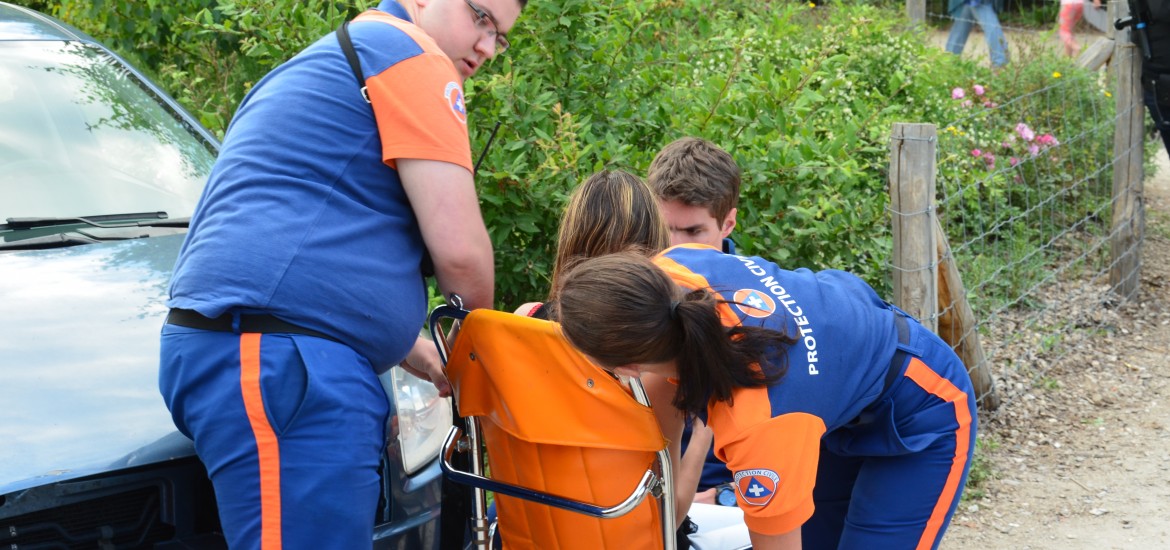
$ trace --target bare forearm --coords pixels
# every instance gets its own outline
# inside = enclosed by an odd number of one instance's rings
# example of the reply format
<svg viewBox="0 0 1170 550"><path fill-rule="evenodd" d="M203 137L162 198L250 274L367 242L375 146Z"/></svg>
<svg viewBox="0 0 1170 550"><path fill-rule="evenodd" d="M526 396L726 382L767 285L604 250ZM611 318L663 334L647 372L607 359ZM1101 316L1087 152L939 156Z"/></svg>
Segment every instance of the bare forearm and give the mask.
<svg viewBox="0 0 1170 550"><path fill-rule="evenodd" d="M778 535L766 535L749 530L749 534L753 550L801 550L802 545L801 532L801 528L798 527L786 533Z"/></svg>
<svg viewBox="0 0 1170 550"><path fill-rule="evenodd" d="M681 469L680 450L680 442L683 424L683 415L672 403L677 387L662 377L654 374L644 374L641 378L664 437L668 442L668 449L675 478L676 529L685 518L694 496L694 485L689 485L689 491L678 482Z"/></svg>
<svg viewBox="0 0 1170 550"><path fill-rule="evenodd" d="M466 248L470 253L458 258L434 258L436 281L444 296L448 296L453 293L460 296L466 309L490 308L494 307L494 267L492 246L489 240L476 245L472 245Z"/></svg>
<svg viewBox="0 0 1170 550"><path fill-rule="evenodd" d="M419 336L406 359L402 361L401 366L416 377L430 381L435 385L441 396L451 396L451 388L443 370L441 364L435 344L430 340Z"/></svg>
<svg viewBox="0 0 1170 550"><path fill-rule="evenodd" d="M697 419L694 419L692 426L691 436L686 451L682 454L679 470L676 474L676 490L678 507L683 510L689 510L690 506L695 500L697 487L701 479L704 464L712 442L712 431Z"/></svg>
<svg viewBox="0 0 1170 550"><path fill-rule="evenodd" d="M436 280L443 295L458 294L467 309L494 307L494 259L492 245L483 221L471 174L464 167L444 162L415 159L397 159L401 180L419 224L419 228L434 264Z"/></svg>

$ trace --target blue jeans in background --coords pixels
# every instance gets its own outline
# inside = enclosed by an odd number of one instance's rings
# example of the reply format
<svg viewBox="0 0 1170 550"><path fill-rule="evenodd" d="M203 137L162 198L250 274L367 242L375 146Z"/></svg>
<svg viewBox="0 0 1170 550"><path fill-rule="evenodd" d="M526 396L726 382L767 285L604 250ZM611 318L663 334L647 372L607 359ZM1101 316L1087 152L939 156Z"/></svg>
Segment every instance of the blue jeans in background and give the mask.
<svg viewBox="0 0 1170 550"><path fill-rule="evenodd" d="M954 13L954 23L950 31L946 46L948 52L958 55L962 53L974 23L978 23L986 37L989 49L991 63L993 67L1002 67L1008 63L1007 43L994 8L990 3L980 3L975 5L965 4Z"/></svg>

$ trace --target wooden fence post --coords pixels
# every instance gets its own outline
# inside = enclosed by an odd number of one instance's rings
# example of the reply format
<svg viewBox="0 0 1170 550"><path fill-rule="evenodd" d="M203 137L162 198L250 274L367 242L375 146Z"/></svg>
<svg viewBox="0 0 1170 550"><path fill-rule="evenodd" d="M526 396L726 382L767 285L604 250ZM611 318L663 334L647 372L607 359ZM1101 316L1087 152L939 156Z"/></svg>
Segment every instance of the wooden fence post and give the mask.
<svg viewBox="0 0 1170 550"><path fill-rule="evenodd" d="M939 260L938 299L940 309L938 317L938 335L951 346L967 368L979 405L983 410L994 411L1000 406L1000 398L995 392L992 375L982 347L977 329L978 324L966 296L966 290L952 255L947 238L940 222L935 215L935 232L938 249L937 256Z"/></svg>
<svg viewBox="0 0 1170 550"><path fill-rule="evenodd" d="M889 183L893 247L892 270L894 303L918 319L950 345L966 366L980 406L985 410L996 410L1001 402L994 390L992 377L980 343L975 316L966 298L966 291L935 209L937 132L935 125L895 123L892 130Z"/></svg>
<svg viewBox="0 0 1170 550"><path fill-rule="evenodd" d="M907 17L911 23L920 29L926 30L926 0L906 0Z"/></svg>
<svg viewBox="0 0 1170 550"><path fill-rule="evenodd" d="M889 181L890 202L893 234L893 302L918 319L931 330L937 332L937 268L934 199L936 191L936 163L937 133L934 124L895 123L892 130Z"/></svg>
<svg viewBox="0 0 1170 550"><path fill-rule="evenodd" d="M1143 174L1142 160L1143 154L1144 109L1140 79L1140 51L1130 38L1130 30L1117 32L1112 56L1117 86L1115 97L1117 118L1115 133L1112 200L1112 221L1110 251L1110 286L1115 294L1126 300L1133 298L1137 291L1140 280L1140 246L1144 233ZM1118 2L1121 17L1128 13L1128 6Z"/></svg>

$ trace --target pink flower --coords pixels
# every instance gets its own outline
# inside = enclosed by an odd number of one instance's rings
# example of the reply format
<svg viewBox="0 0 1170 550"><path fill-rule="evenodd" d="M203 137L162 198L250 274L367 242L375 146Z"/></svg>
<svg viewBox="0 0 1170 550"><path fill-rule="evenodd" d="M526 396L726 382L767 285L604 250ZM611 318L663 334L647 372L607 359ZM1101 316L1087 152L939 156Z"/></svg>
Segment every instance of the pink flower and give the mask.
<svg viewBox="0 0 1170 550"><path fill-rule="evenodd" d="M1016 133L1023 139L1026 141L1032 141L1035 137L1034 131L1028 127L1028 125L1024 123L1019 123L1015 129Z"/></svg>
<svg viewBox="0 0 1170 550"><path fill-rule="evenodd" d="M982 105L986 108L993 108L997 105L991 101L987 101Z"/></svg>
<svg viewBox="0 0 1170 550"><path fill-rule="evenodd" d="M961 104L962 107L967 108L971 107L973 104L971 100L964 100Z"/></svg>
<svg viewBox="0 0 1170 550"><path fill-rule="evenodd" d="M981 150L977 148L971 151L971 155L975 157L979 157L983 154Z"/></svg>
<svg viewBox="0 0 1170 550"><path fill-rule="evenodd" d="M977 84L973 86L974 93L978 96L983 96L985 92L985 90L983 86Z"/></svg>
<svg viewBox="0 0 1170 550"><path fill-rule="evenodd" d="M996 156L990 153L986 153L983 157L988 169L993 170L996 165Z"/></svg>
<svg viewBox="0 0 1170 550"><path fill-rule="evenodd" d="M963 88L956 87L951 91L952 99L963 99L965 96L965 92Z"/></svg>
<svg viewBox="0 0 1170 550"><path fill-rule="evenodd" d="M1037 138L1037 143L1043 146L1048 147L1059 145L1059 141L1051 134L1043 134Z"/></svg>
<svg viewBox="0 0 1170 550"><path fill-rule="evenodd" d="M1020 162L1018 158L1013 156L1009 158L1009 162L1010 166L1014 167Z"/></svg>
<svg viewBox="0 0 1170 550"><path fill-rule="evenodd" d="M1033 143L1028 148L1030 154L1034 156L1036 156L1041 148L1038 145Z"/></svg>

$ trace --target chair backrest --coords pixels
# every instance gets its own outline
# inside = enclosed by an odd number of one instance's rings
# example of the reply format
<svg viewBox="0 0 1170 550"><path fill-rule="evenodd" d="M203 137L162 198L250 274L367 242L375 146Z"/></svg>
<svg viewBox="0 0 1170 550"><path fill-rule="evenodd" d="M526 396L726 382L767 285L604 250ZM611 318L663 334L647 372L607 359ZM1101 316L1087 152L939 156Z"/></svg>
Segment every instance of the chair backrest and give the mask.
<svg viewBox="0 0 1170 550"><path fill-rule="evenodd" d="M487 454L487 470L493 480L575 500L609 506L625 500L648 469L655 468L666 443L650 408L637 402L624 384L583 358L564 341L554 323L496 311L476 310L466 316L446 364L461 416L478 418ZM663 548L661 503L647 498L626 515L604 519L496 493L500 537L506 549L596 549Z"/></svg>

